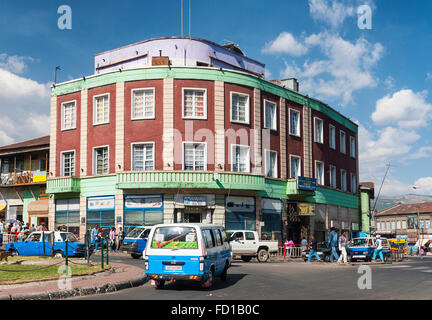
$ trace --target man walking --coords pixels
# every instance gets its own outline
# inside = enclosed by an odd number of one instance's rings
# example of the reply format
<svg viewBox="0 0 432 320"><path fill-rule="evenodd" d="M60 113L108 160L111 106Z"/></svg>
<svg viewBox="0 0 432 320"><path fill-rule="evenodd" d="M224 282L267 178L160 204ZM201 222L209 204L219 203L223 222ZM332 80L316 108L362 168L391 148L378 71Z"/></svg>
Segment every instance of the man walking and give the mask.
<svg viewBox="0 0 432 320"><path fill-rule="evenodd" d="M315 256L317 260L317 261L321 261L321 260L317 252L317 241L314 236L313 234L311 237L311 247L309 253L308 263L310 263L313 255L314 256Z"/></svg>
<svg viewBox="0 0 432 320"><path fill-rule="evenodd" d="M347 250L346 252L347 242L346 233L344 232L343 231L341 235L339 238L339 249L341 252L341 254L338 260L338 263L342 263L342 258L345 265L347 262Z"/></svg>
<svg viewBox="0 0 432 320"><path fill-rule="evenodd" d="M95 246L95 253L98 249L99 244L98 237L98 225L96 225L91 231L91 242L92 246Z"/></svg>
<svg viewBox="0 0 432 320"><path fill-rule="evenodd" d="M336 250L336 248L338 245L338 235L334 228L331 228L331 231L329 235L328 242L328 247L331 247L331 251L330 262L333 263L333 258L334 256L337 262L339 260L339 256Z"/></svg>
<svg viewBox="0 0 432 320"><path fill-rule="evenodd" d="M378 255L379 255L381 262L384 263L384 260L382 250L383 250L382 241L379 234L378 236L377 234L375 244L376 248L373 255L373 262L375 262L377 254Z"/></svg>

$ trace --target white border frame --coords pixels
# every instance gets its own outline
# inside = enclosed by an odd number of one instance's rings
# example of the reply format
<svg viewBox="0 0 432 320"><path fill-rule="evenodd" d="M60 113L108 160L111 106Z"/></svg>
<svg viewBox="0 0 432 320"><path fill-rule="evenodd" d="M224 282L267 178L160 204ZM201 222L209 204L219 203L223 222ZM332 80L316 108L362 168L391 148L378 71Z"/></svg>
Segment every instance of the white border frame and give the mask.
<svg viewBox="0 0 432 320"><path fill-rule="evenodd" d="M250 125L250 95L248 94L243 93L234 91L230 91L230 122L233 123L243 124ZM233 105L232 100L233 94L234 94L247 97L247 112L245 112L245 116L246 120L247 121L233 120Z"/></svg>
<svg viewBox="0 0 432 320"><path fill-rule="evenodd" d="M270 100L264 99L263 98L264 117L264 121L263 125L264 129L269 129L272 131L278 131L278 120L277 122L278 116L278 105L277 103ZM270 128L266 127L267 114L266 111L266 102L267 102L275 106L275 116L274 123L272 122L271 126L275 125L275 128Z"/></svg>
<svg viewBox="0 0 432 320"><path fill-rule="evenodd" d="M337 167L335 165L331 165L330 163L329 168L329 186L332 188L336 189L337 187ZM333 182L332 175L332 168L336 169L335 170L335 178L334 185L331 183Z"/></svg>
<svg viewBox="0 0 432 320"><path fill-rule="evenodd" d="M62 177L72 177L76 176L76 151L74 148L73 150L69 150L63 151L60 152L60 173ZM72 153L73 151L74 157L74 171L72 175L70 176L65 176L64 173L64 163L63 154L68 153Z"/></svg>
<svg viewBox="0 0 432 320"><path fill-rule="evenodd" d="M292 154L290 154L289 157L289 179L298 179L298 176L301 176L302 172L302 160L301 156L296 155ZM299 173L297 177L291 177L291 160L292 158L296 158L300 160L299 167Z"/></svg>
<svg viewBox="0 0 432 320"><path fill-rule="evenodd" d="M337 145L336 132L336 127L334 125L330 124L329 125L329 148L335 150L337 149ZM334 147L331 146L331 131L332 127L334 131Z"/></svg>
<svg viewBox="0 0 432 320"><path fill-rule="evenodd" d="M61 103L61 131L75 130L76 129L77 117L77 101L76 99L74 100L66 101ZM75 120L74 127L68 128L64 128L64 105L67 104L72 103L72 101L75 105Z"/></svg>
<svg viewBox="0 0 432 320"><path fill-rule="evenodd" d="M110 94L109 92L93 96L93 126L101 125L110 123L110 111L111 107L110 102ZM104 97L102 96L108 96L108 120L104 122L100 122L100 123L95 122L96 116L96 110L95 108L96 106L95 101L96 103L96 98L100 97Z"/></svg>
<svg viewBox="0 0 432 320"><path fill-rule="evenodd" d="M354 159L356 158L356 139L355 137L350 135L349 138L350 153L350 157ZM352 148L352 141L354 141L354 148ZM353 154L353 149L354 151L354 157Z"/></svg>
<svg viewBox="0 0 432 320"><path fill-rule="evenodd" d="M347 184L348 181L347 180L348 177L347 170L342 168L340 170L340 181L341 183L340 188L341 190L346 192L348 191ZM344 187L343 172L345 172L345 189Z"/></svg>
<svg viewBox="0 0 432 320"><path fill-rule="evenodd" d="M152 145L153 150L152 154L153 168L152 170L142 170L145 171L154 171L155 169L156 164L155 161L155 143L154 141L152 142L135 142L131 143L131 151L130 149L131 155L131 171L136 172L141 172L143 171L134 170L134 160L133 153L134 149L133 149L135 145ZM145 168L145 163L144 166Z"/></svg>
<svg viewBox="0 0 432 320"><path fill-rule="evenodd" d="M323 119L322 119L318 117L314 117L314 142L322 144L324 144L324 123ZM322 124L321 129L321 133L322 141L317 141L316 130L316 120L322 121L321 122Z"/></svg>
<svg viewBox="0 0 432 320"><path fill-rule="evenodd" d="M358 186L357 182L357 175L355 173L351 172L350 173L350 187L351 187L350 189L351 193L356 194L357 194L358 187L356 186ZM355 178L356 180L355 186L355 190L353 190L353 186L354 188L352 181L353 183L353 178Z"/></svg>
<svg viewBox="0 0 432 320"><path fill-rule="evenodd" d="M156 114L155 113L155 87L148 87L146 88L135 88L131 89L131 120L144 120L155 119ZM153 93L153 116L149 117L144 117L146 116L140 117L134 117L134 111L135 107L134 98L134 92L137 91L150 91L150 89ZM145 105L144 108L145 109ZM144 111L145 114L145 110Z"/></svg>
<svg viewBox="0 0 432 320"><path fill-rule="evenodd" d="M301 118L301 112L295 109L291 108L289 108L288 117L288 129L289 135L301 138L301 122L300 124ZM291 112L297 113L299 117L298 126L298 135L296 134L292 134L291 131L291 120L290 122L291 116Z"/></svg>
<svg viewBox="0 0 432 320"><path fill-rule="evenodd" d="M246 145L235 144L231 144L230 153L231 151L231 157L230 155L231 163L231 172L235 172L233 170L234 159L233 158L234 154L233 151L234 147L248 148L248 153L247 160L248 158L247 165L247 171L236 171L239 173L250 173L251 169L251 157L250 153L251 147Z"/></svg>
<svg viewBox="0 0 432 320"><path fill-rule="evenodd" d="M278 169L279 165L279 161L278 152L275 150L268 149L264 149L265 153L265 170L264 175L265 177L277 179L279 176L279 171ZM268 161L266 161L270 158L266 156L268 155L266 154L272 153L272 152L276 154L276 158L275 165L276 163L276 168L275 173L276 171L276 177L272 176L267 176L268 168Z"/></svg>
<svg viewBox="0 0 432 320"><path fill-rule="evenodd" d="M324 161L316 160L315 161L315 168L314 166L315 174L315 179L317 179L317 185L321 185L324 186L325 184L325 165ZM320 184L318 183L317 172L317 163L318 163L322 164L323 168L322 166L322 183Z"/></svg>
<svg viewBox="0 0 432 320"><path fill-rule="evenodd" d="M191 170L194 171L200 172L203 171L207 171L207 163L208 157L207 150L208 152L207 146L207 142L201 142L187 141L183 141L182 144L182 170L186 171L185 170L185 161L184 156L185 156L184 152L184 148L185 144L204 144L205 146L204 151L205 149L204 159L205 157L204 162L205 166L204 170ZM194 162L194 166L195 168L195 164Z"/></svg>
<svg viewBox="0 0 432 320"><path fill-rule="evenodd" d="M207 94L207 89L205 88L199 88L183 87L182 90L182 119L193 120L207 120L208 101ZM204 115L203 117L191 116L185 116L184 95L184 91L187 90L191 90L200 91L204 91L204 104L205 108L204 109Z"/></svg>
<svg viewBox="0 0 432 320"><path fill-rule="evenodd" d="M93 169L92 174L94 176L99 176L108 175L110 172L110 149L109 145L100 145L102 146L97 146L92 148L92 165ZM98 174L94 173L97 171L96 168L96 163L95 158L96 154L95 153L95 149L99 149L100 148L107 148L108 150L108 172L106 173Z"/></svg>
<svg viewBox="0 0 432 320"><path fill-rule="evenodd" d="M339 130L340 132L339 136L340 148L339 147L340 151L339 149L340 153L347 155L346 154L346 140L347 140L346 138L347 136L345 131L343 130ZM345 149L343 153L342 151L342 144L343 146L342 142L341 135L343 132L345 136L344 143Z"/></svg>

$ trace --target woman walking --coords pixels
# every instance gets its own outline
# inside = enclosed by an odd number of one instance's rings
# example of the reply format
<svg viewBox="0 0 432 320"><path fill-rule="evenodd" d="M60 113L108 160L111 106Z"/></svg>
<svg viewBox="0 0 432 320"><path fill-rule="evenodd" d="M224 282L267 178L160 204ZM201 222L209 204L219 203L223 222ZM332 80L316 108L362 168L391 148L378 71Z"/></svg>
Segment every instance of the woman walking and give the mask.
<svg viewBox="0 0 432 320"><path fill-rule="evenodd" d="M116 232L116 228L114 227L112 227L109 235L110 241L110 252L112 252L116 250L116 239L117 235Z"/></svg>

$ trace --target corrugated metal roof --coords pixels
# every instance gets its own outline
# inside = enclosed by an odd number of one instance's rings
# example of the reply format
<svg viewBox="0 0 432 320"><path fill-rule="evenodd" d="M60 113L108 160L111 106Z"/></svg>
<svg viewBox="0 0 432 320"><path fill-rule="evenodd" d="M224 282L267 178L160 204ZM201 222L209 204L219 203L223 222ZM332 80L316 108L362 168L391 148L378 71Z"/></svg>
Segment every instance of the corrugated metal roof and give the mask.
<svg viewBox="0 0 432 320"><path fill-rule="evenodd" d="M425 203L403 204L399 204L376 213L376 216L399 215L413 215L418 213L416 212L423 213L432 213L432 202L425 202Z"/></svg>
<svg viewBox="0 0 432 320"><path fill-rule="evenodd" d="M45 137L41 137L16 143L0 147L0 154L16 150L26 149L45 146L49 147L50 141L50 136L43 136Z"/></svg>

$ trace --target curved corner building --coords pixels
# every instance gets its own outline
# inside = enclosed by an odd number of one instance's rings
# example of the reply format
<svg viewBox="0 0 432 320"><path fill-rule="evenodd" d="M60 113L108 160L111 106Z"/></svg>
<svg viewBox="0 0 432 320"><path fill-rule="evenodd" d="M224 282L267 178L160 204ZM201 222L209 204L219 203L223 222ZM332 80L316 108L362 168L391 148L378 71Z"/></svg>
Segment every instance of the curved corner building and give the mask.
<svg viewBox="0 0 432 320"><path fill-rule="evenodd" d="M238 229L257 230L263 239L280 239L290 238L297 242L303 237L314 233L319 240L324 238L329 228L334 227L351 232L360 232L358 178L357 125L324 103L299 93L297 80L293 79L272 82L264 80L264 64L246 57L234 44L220 45L203 39L168 37L149 40L95 55L95 75L54 85L51 90L51 121L50 172L47 189L50 194L50 229L65 226L82 237L87 229L97 225L106 230L111 227L122 227L127 231L135 226L177 222L208 222L224 225L227 230Z"/></svg>

